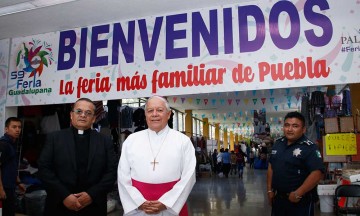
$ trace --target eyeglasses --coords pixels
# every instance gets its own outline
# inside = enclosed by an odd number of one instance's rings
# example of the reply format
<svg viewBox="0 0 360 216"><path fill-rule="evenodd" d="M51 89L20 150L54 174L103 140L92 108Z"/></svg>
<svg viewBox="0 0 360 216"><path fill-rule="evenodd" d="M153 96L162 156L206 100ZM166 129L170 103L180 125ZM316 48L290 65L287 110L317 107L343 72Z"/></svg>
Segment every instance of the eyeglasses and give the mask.
<svg viewBox="0 0 360 216"><path fill-rule="evenodd" d="M87 117L90 117L94 115L95 114L88 110L86 111L84 111L80 109L75 109L77 110L72 110L72 112L73 112L77 115L79 116L83 114Z"/></svg>

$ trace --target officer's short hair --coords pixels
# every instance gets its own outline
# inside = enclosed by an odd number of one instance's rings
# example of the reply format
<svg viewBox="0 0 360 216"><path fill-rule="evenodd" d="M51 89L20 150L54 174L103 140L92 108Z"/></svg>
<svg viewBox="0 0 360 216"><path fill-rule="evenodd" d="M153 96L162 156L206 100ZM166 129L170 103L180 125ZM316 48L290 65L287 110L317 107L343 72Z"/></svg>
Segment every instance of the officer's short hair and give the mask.
<svg viewBox="0 0 360 216"><path fill-rule="evenodd" d="M9 127L11 122L20 122L21 124L21 120L19 118L15 117L9 117L5 122L5 127Z"/></svg>
<svg viewBox="0 0 360 216"><path fill-rule="evenodd" d="M300 113L296 111L292 112L287 113L284 119L284 121L289 118L295 118L299 119L302 123L302 126L305 126L305 120L304 116Z"/></svg>

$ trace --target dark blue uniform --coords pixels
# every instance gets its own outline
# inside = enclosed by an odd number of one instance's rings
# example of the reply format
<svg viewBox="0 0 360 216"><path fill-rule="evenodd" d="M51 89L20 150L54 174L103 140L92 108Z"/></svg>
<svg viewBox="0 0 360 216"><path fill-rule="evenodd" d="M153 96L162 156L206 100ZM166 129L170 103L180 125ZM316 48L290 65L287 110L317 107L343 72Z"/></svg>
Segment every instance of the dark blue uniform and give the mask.
<svg viewBox="0 0 360 216"><path fill-rule="evenodd" d="M288 200L288 194L300 187L311 172L317 170L324 172L324 166L318 147L310 140L304 135L295 142L288 146L286 137L282 137L276 141L272 148L270 160L269 161L271 165L273 173L272 178L272 187L276 192L272 210L272 216L285 216L289 215L293 216L298 215L300 216L313 215L314 209L314 191L306 193L298 203L293 203Z"/></svg>
<svg viewBox="0 0 360 216"><path fill-rule="evenodd" d="M16 145L9 136L6 134L0 138L0 158L1 178L4 190L6 194L6 199L2 200L3 204L3 215L9 216L10 215L15 215L15 206L16 198L15 191L16 187L17 171L18 160L16 150Z"/></svg>

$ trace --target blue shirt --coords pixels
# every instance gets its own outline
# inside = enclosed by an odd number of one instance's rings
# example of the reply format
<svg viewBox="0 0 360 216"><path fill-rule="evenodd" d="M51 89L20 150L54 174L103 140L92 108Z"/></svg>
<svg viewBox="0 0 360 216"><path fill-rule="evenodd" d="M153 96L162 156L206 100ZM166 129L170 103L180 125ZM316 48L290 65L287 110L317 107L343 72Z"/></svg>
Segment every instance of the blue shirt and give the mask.
<svg viewBox="0 0 360 216"><path fill-rule="evenodd" d="M287 139L284 137L277 140L274 145L273 145L269 162L271 163L273 173L272 178L272 188L276 190L284 193L288 193L295 190L302 185L302 184L312 171L319 170L324 172L325 168L317 145L315 144L304 135L295 142L290 145L287 145Z"/></svg>
<svg viewBox="0 0 360 216"><path fill-rule="evenodd" d="M0 154L1 178L3 185L4 188L13 189L11 188L16 188L17 171L18 159L17 161L16 145L12 140L10 136L6 134L4 134L4 136L0 138Z"/></svg>
<svg viewBox="0 0 360 216"><path fill-rule="evenodd" d="M230 164L230 153L228 152L223 152L222 155L222 162L225 164Z"/></svg>

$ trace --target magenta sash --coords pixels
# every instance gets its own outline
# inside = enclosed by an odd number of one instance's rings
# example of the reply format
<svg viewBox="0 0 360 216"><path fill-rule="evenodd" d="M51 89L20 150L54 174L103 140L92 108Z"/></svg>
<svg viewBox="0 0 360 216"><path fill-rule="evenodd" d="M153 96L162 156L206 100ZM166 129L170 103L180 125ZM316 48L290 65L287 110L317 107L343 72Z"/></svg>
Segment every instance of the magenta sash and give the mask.
<svg viewBox="0 0 360 216"><path fill-rule="evenodd" d="M146 183L137 181L133 179L132 180L132 186L133 186L139 190L146 200L153 201L153 200L157 200L164 194L172 189L173 187L179 180L178 180L171 182L159 184ZM179 216L188 216L187 204L185 203L179 214Z"/></svg>

